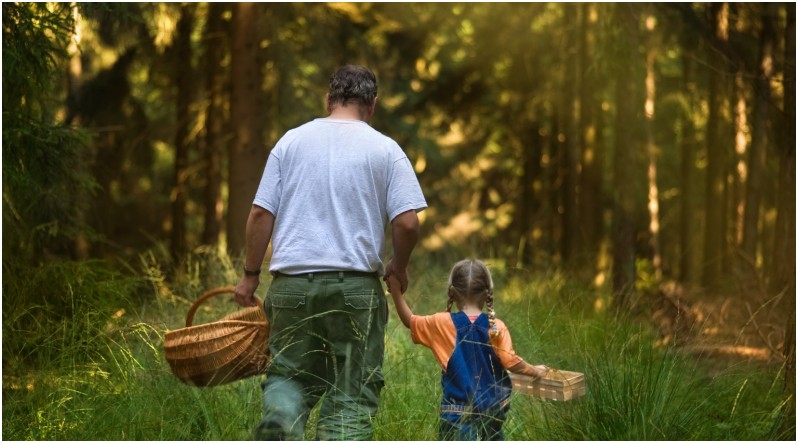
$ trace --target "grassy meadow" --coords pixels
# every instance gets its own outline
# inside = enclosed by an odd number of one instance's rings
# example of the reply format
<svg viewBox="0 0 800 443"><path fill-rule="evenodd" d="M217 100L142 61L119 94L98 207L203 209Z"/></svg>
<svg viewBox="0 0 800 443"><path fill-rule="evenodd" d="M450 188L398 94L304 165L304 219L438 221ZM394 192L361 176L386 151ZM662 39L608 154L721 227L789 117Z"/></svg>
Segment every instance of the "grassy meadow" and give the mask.
<svg viewBox="0 0 800 443"><path fill-rule="evenodd" d="M176 273L170 274L171 262L147 254L129 273L140 277L127 277L98 263L46 266L34 275L16 275L5 269L3 307L3 377L2 436L4 440L249 440L261 415L259 376L224 386L201 389L185 385L172 375L162 353L164 331L182 326L190 302L207 289L235 284L239 268L227 258L208 253L195 255ZM659 345L649 326L616 319L605 310L610 300L607 291L578 283L578 279L560 273L524 274L507 272L500 263L491 263L496 289L496 310L511 330L517 352L532 363L586 373L587 395L569 402L554 402L515 394L505 429L508 440L736 440L795 439L794 419L788 427L781 423L781 408L787 399L783 398L781 368L735 364L712 371L704 361L688 358L676 349ZM437 408L441 389L439 369L429 350L412 344L409 334L397 318L391 305L384 370L386 382L373 438L377 440L436 440ZM448 265L418 257L407 297L414 312L425 314L444 309ZM197 322L212 320L236 308L224 297L201 309ZM269 276L263 278L258 294L265 295ZM45 296L55 291L66 296L56 301ZM10 290L21 297L6 297ZM13 300L28 300L16 307ZM311 428L306 438L315 438Z"/></svg>

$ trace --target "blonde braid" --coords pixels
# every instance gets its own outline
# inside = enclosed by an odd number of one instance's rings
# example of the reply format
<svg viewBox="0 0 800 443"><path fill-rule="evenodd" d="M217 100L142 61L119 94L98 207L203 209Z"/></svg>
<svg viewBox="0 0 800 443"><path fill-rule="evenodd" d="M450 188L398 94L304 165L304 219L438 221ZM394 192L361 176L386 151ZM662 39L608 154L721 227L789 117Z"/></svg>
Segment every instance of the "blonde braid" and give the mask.
<svg viewBox="0 0 800 443"><path fill-rule="evenodd" d="M493 302L493 292L487 289L486 306L487 307L488 319L490 327L490 335L493 337L499 337L499 331L496 325L496 313L494 309Z"/></svg>

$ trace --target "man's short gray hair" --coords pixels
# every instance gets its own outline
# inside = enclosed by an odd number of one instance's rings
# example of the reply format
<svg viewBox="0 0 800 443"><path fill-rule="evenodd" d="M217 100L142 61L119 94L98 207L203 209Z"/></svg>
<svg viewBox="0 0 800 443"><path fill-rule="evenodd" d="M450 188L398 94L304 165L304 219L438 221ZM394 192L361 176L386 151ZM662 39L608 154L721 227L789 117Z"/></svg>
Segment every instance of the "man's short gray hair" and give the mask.
<svg viewBox="0 0 800 443"><path fill-rule="evenodd" d="M340 104L345 106L352 102L354 102L361 106L371 106L377 95L377 81L375 76L367 67L356 65L346 65L339 68L330 78L329 91L329 101L331 105Z"/></svg>

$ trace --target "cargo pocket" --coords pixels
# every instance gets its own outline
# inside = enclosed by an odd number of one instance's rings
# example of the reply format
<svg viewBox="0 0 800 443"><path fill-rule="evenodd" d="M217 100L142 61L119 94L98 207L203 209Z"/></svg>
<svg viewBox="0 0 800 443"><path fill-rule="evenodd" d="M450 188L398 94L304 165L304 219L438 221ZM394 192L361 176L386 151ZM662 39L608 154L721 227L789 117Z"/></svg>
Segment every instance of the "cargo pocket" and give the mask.
<svg viewBox="0 0 800 443"><path fill-rule="evenodd" d="M269 295L270 306L273 308L286 309L298 309L305 305L306 301L306 296L302 293L297 293L277 292Z"/></svg>
<svg viewBox="0 0 800 443"><path fill-rule="evenodd" d="M370 291L354 292L344 292L344 302L347 307L351 317L351 321L361 335L368 335L371 328L375 327L379 319L379 312L377 308L379 307L379 300L374 291Z"/></svg>
<svg viewBox="0 0 800 443"><path fill-rule="evenodd" d="M299 292L278 292L276 291L268 294L265 304L267 308L269 322L273 331L277 330L281 331L286 328L296 324L306 318L306 295Z"/></svg>

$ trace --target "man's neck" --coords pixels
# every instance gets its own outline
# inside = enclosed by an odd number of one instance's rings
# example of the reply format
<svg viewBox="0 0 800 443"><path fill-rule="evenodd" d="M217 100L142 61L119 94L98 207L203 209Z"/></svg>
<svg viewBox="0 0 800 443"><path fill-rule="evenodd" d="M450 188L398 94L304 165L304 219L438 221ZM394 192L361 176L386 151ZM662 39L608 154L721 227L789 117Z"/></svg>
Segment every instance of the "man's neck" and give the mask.
<svg viewBox="0 0 800 443"><path fill-rule="evenodd" d="M356 120L363 121L367 123L369 122L369 118L362 114L361 107L356 105L344 106L335 106L331 111L328 117L332 119L351 120Z"/></svg>

